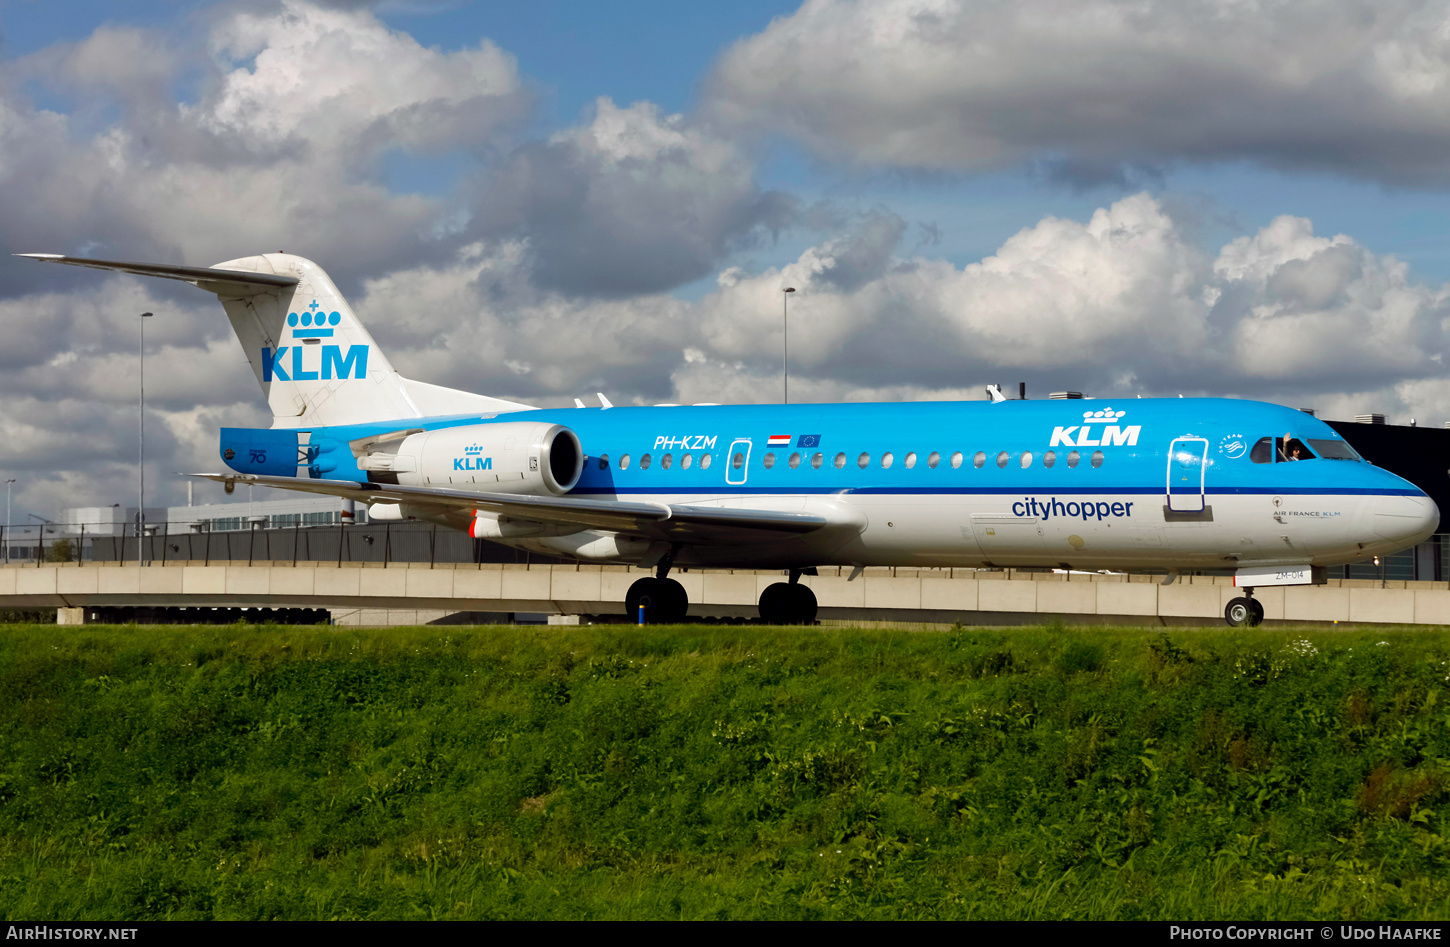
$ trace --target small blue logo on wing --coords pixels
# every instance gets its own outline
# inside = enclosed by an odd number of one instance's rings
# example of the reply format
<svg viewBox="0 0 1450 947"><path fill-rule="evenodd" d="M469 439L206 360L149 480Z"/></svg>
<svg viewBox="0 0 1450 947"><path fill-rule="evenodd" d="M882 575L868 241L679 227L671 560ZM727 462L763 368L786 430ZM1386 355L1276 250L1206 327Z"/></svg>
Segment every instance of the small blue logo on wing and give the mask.
<svg viewBox="0 0 1450 947"><path fill-rule="evenodd" d="M465 446L464 457L453 459L453 471L476 471L492 469L492 458L482 456L484 448L480 445Z"/></svg>

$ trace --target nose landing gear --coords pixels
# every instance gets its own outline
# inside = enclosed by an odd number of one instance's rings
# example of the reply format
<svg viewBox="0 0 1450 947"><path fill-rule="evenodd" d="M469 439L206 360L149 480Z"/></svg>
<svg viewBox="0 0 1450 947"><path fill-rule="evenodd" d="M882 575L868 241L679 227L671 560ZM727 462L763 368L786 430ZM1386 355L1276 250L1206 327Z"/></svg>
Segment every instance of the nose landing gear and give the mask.
<svg viewBox="0 0 1450 947"><path fill-rule="evenodd" d="M1225 618L1228 624L1235 627L1246 625L1251 626L1258 626L1264 619L1264 610L1262 604L1252 597L1253 588L1246 588L1244 596L1236 597L1229 602L1225 609Z"/></svg>

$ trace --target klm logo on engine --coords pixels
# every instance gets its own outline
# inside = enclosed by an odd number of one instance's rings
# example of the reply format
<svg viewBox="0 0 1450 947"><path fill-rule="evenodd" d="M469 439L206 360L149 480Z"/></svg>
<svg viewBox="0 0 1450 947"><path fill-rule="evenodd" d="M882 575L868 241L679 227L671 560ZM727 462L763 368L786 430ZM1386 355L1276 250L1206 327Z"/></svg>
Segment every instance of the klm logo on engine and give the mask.
<svg viewBox="0 0 1450 947"><path fill-rule="evenodd" d="M1126 412L1106 408L1101 410L1084 412L1082 425L1054 427L1049 447L1059 447L1137 446L1141 425L1124 426L1116 422L1125 416ZM1094 428L1098 428L1099 434L1094 434Z"/></svg>
<svg viewBox="0 0 1450 947"><path fill-rule="evenodd" d="M323 344L314 346L280 346L275 350L265 347L261 349L264 384L275 379L285 381L301 381L343 379L363 379L367 376L368 345L351 345L345 351L338 345ZM320 349L320 361L314 361L310 356L310 349Z"/></svg>
<svg viewBox="0 0 1450 947"><path fill-rule="evenodd" d="M492 470L492 457L482 457L483 449L481 445L465 446L465 456L453 459L453 471L473 471Z"/></svg>

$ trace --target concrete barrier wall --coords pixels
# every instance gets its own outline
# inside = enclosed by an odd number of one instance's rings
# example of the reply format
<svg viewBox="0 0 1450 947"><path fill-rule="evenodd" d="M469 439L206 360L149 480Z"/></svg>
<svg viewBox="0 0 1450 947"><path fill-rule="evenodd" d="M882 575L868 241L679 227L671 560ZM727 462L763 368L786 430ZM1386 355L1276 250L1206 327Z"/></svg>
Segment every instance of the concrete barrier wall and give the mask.
<svg viewBox="0 0 1450 947"><path fill-rule="evenodd" d="M114 563L56 564L0 567L0 609L81 608L88 606L212 606L305 607L446 615L457 612L622 615L628 586L648 572L621 566L473 564L277 563L207 565L177 562L146 567ZM801 578L817 595L822 618L981 622L984 615L1009 620L1040 616L1152 623L1218 622L1228 601L1241 593L1227 577L1186 576L1166 585L1158 577L1084 574L870 569L851 581L846 569ZM1332 580L1327 586L1267 588L1256 593L1268 621L1450 624L1450 583ZM751 618L763 588L784 578L780 573L696 570L674 573L689 594L692 615Z"/></svg>

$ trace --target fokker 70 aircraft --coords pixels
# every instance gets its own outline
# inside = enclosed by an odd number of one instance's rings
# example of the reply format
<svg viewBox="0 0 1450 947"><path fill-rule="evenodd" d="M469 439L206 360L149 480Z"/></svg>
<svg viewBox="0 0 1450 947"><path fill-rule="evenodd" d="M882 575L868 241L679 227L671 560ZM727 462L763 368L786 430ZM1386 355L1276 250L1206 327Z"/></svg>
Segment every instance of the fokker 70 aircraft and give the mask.
<svg viewBox="0 0 1450 947"><path fill-rule="evenodd" d="M769 586L758 602L762 619L782 623L814 620L816 597L798 578L823 565L868 566L1048 567L1083 570L1232 570L1245 593L1225 609L1230 624L1257 624L1263 614L1252 587L1313 583L1316 567L1364 560L1422 541L1439 523L1437 506L1416 486L1363 460L1331 427L1303 412L1264 403L1221 399L618 407L543 409L414 381L397 373L323 270L307 259L280 252L235 259L209 268L93 260L53 254L24 254L30 258L191 282L219 297L275 416L270 429L223 428L219 450L228 471L197 476L331 495L368 503L372 520L422 519L520 548L592 562L627 563L657 570L630 587L626 608L663 623L686 615L686 591L667 575L675 567L788 569L790 580Z"/></svg>

